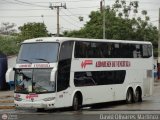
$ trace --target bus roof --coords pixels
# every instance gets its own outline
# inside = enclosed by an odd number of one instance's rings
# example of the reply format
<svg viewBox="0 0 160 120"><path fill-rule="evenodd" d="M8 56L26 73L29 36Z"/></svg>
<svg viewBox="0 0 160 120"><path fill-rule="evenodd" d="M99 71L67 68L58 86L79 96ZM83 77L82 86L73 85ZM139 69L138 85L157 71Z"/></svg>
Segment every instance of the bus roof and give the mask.
<svg viewBox="0 0 160 120"><path fill-rule="evenodd" d="M39 38L35 38L26 40L23 42L21 43L26 43L41 42L58 42L60 43L66 41L86 41L101 42L110 42L121 43L125 43L140 44L152 44L151 42L145 41L139 41L125 40L119 40L105 39L95 39L83 38L79 38L65 37L41 37Z"/></svg>

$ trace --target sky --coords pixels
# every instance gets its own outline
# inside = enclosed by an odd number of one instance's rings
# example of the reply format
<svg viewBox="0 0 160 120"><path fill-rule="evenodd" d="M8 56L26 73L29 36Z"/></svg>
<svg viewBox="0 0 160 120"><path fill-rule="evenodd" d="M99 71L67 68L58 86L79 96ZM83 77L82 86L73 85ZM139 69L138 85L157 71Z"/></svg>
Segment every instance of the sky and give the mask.
<svg viewBox="0 0 160 120"><path fill-rule="evenodd" d="M100 6L100 0L0 0L0 24L3 22L15 23L17 28L20 26L24 25L24 23L31 22L44 22L47 27L47 30L51 33L56 33L57 25L56 27L57 21L57 13L56 9L53 9L53 10L49 8L50 4L52 4L52 6L60 5L60 3L65 4L66 4L67 9L61 8L60 11L60 33L61 33L65 30L77 30L84 26L84 25L89 19L88 15L89 15L91 11L94 11L99 10ZM160 0L138 0L139 2L139 9L138 7L139 12L146 9L150 18L150 23L158 27L158 20L160 4ZM105 0L105 5L112 5L115 1L116 0ZM83 16L83 21L79 21L79 16ZM128 1L134 1L132 0L125 0ZM141 16L140 13L139 16Z"/></svg>

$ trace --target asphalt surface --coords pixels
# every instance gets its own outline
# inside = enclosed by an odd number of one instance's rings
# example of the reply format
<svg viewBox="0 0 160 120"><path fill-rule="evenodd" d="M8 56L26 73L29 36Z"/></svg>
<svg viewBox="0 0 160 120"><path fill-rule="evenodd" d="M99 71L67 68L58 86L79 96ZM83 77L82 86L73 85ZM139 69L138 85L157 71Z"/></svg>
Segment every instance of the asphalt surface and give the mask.
<svg viewBox="0 0 160 120"><path fill-rule="evenodd" d="M64 109L50 110L42 112L37 112L37 111L33 109L27 110L29 109L0 109L0 116L5 115L3 116L7 115L8 118L13 120L36 120L34 119L41 120L116 120L160 120L160 81L156 81L154 85L154 91L152 96L144 98L142 103L127 104L123 101L116 102L112 102L101 104L98 105L97 108L84 107L81 111L77 111L77 112L69 110L70 109Z"/></svg>

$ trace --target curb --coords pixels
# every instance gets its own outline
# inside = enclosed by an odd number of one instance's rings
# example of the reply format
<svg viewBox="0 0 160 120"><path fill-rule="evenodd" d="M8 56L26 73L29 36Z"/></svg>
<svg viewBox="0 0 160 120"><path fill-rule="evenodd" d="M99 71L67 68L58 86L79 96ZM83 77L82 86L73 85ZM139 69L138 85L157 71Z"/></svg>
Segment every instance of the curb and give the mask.
<svg viewBox="0 0 160 120"><path fill-rule="evenodd" d="M3 95L1 96L0 97L0 110L7 109L15 109L13 97L12 95Z"/></svg>
<svg viewBox="0 0 160 120"><path fill-rule="evenodd" d="M0 106L0 110L3 109L15 109L15 106Z"/></svg>
<svg viewBox="0 0 160 120"><path fill-rule="evenodd" d="M14 96L8 95L4 96L0 96L0 99L9 98Z"/></svg>
<svg viewBox="0 0 160 120"><path fill-rule="evenodd" d="M14 100L0 100L0 103L14 103Z"/></svg>

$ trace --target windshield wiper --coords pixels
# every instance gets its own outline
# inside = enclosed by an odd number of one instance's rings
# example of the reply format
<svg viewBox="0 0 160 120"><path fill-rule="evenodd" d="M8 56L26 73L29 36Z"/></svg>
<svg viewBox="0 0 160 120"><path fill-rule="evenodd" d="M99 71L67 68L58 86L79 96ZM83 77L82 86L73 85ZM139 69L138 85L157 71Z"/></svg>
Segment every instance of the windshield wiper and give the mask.
<svg viewBox="0 0 160 120"><path fill-rule="evenodd" d="M19 59L19 60L27 62L31 64L32 64L32 62L26 59Z"/></svg>
<svg viewBox="0 0 160 120"><path fill-rule="evenodd" d="M48 63L51 63L47 60L42 58L33 58L36 60L40 60L44 61Z"/></svg>

